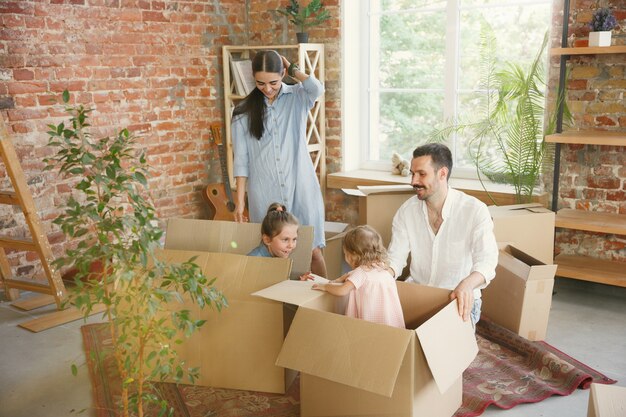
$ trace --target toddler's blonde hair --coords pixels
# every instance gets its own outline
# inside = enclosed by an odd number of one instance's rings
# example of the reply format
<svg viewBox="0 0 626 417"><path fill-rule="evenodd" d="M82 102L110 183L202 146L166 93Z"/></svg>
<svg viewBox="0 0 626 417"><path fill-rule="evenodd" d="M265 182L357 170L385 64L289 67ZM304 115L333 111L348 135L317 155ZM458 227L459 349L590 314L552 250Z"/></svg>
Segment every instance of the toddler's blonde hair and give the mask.
<svg viewBox="0 0 626 417"><path fill-rule="evenodd" d="M348 231L343 240L343 249L353 257L357 266L371 266L375 265L386 266L388 262L387 253L380 235L375 229L367 225L360 225Z"/></svg>

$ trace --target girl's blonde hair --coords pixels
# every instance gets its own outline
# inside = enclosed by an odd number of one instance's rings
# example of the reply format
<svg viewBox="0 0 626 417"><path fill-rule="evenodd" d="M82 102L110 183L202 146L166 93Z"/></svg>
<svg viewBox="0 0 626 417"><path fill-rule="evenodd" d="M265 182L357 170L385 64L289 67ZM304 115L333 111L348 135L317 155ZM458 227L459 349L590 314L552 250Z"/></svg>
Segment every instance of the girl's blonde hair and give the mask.
<svg viewBox="0 0 626 417"><path fill-rule="evenodd" d="M387 265L387 253L380 235L375 229L367 225L361 225L349 230L346 234L343 240L343 249L349 254L354 257L354 261L357 266L371 266L375 264Z"/></svg>
<svg viewBox="0 0 626 417"><path fill-rule="evenodd" d="M295 216L287 211L285 206L279 203L272 203L269 207L261 225L261 233L271 238L273 238L281 233L285 225L292 225L299 226L299 221Z"/></svg>

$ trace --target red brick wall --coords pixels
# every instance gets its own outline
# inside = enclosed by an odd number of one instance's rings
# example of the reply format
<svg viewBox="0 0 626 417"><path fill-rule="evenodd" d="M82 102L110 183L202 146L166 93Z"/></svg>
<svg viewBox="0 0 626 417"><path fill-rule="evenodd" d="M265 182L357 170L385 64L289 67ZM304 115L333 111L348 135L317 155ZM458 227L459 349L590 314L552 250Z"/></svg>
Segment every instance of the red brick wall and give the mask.
<svg viewBox="0 0 626 417"><path fill-rule="evenodd" d="M200 193L208 183L221 181L216 148L209 140L209 123L223 120L223 99L221 53L221 45L295 43L294 31L285 19L268 11L286 5L288 1L217 0L2 0L0 4L0 110L15 144L33 196L56 255L60 255L68 244L63 236L50 222L61 213L57 207L67 195L69 186L58 179L54 173L43 172L42 158L47 154L47 124L64 121L62 106L53 104L67 88L75 101L94 109L92 116L93 134L106 135L126 127L136 134L147 151L154 174L149 184L159 218L184 217L205 218L209 215ZM311 29L311 41L326 43L327 135L330 173L340 167L339 15L339 0L325 0L333 17L325 26ZM0 233L17 236L26 234L21 213L7 206L0 206ZM32 273L34 256L24 252L9 254L17 276ZM0 164L0 189L9 188L3 164Z"/></svg>
<svg viewBox="0 0 626 417"><path fill-rule="evenodd" d="M562 145L559 199L559 208L564 208L626 214L626 148L622 147L579 145ZM597 129L626 132L626 54L612 55L596 55L571 57L569 61L569 77L567 83L567 102L573 117L571 129L580 130ZM626 236L621 236L565 230L559 230L556 237L556 251L570 254L578 254L626 262ZM594 10L602 6L610 6L620 26L613 30L613 45L626 45L626 4L622 1L599 2L595 1L572 1L569 29L569 46L586 46L590 21ZM556 45L560 46L562 17L555 14L553 33ZM551 88L556 89L559 60L553 57L551 69ZM562 4L558 4L557 12L562 10ZM545 180L551 182L551 176Z"/></svg>

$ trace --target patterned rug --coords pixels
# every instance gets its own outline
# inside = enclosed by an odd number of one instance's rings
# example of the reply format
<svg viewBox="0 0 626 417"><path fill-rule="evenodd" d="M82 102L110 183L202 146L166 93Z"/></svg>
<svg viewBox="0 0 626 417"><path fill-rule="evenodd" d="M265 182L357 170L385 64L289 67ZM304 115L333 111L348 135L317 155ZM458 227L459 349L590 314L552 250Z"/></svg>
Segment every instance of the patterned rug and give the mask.
<svg viewBox="0 0 626 417"><path fill-rule="evenodd" d="M503 409L509 409L518 404L538 402L552 395L570 395L576 388L587 389L592 382L610 384L616 382L544 342L531 342L487 320L481 320L477 327L478 355L464 374L463 404L454 417L471 417L480 415L491 404ZM174 417L299 417L299 385L296 381L284 395L166 383L156 384L157 391L175 410ZM101 324L92 324L81 327L92 384L97 417L118 417L115 412L120 383L110 352L111 348L106 327Z"/></svg>

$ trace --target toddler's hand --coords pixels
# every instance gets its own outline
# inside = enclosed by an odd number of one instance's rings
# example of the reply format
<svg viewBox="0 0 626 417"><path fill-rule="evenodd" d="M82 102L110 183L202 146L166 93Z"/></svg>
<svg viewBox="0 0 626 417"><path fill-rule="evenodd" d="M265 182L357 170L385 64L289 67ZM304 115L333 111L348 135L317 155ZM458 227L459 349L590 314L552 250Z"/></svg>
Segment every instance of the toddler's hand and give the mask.
<svg viewBox="0 0 626 417"><path fill-rule="evenodd" d="M312 276L310 271L305 273L301 275L300 275L299 279L302 281L314 280L314 277Z"/></svg>
<svg viewBox="0 0 626 417"><path fill-rule="evenodd" d="M325 291L325 284L313 284L312 289L315 290L321 291Z"/></svg>

